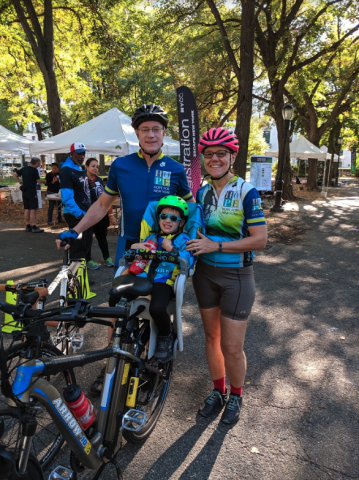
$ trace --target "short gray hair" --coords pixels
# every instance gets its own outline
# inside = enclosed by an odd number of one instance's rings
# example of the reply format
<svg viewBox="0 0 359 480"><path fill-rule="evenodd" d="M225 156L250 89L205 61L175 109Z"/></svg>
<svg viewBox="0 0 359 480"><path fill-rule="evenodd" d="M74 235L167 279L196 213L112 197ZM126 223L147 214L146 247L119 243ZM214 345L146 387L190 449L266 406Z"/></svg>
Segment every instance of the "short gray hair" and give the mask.
<svg viewBox="0 0 359 480"><path fill-rule="evenodd" d="M30 163L33 165L37 165L35 164L41 163L41 159L40 159L37 157L32 157Z"/></svg>

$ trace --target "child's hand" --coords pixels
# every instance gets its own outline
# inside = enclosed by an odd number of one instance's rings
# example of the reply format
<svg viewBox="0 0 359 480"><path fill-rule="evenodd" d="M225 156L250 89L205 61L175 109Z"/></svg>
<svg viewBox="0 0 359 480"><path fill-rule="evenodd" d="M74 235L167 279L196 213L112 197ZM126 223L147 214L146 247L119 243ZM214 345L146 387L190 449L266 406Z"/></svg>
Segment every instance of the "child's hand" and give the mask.
<svg viewBox="0 0 359 480"><path fill-rule="evenodd" d="M171 251L173 247L172 242L170 239L164 239L162 242L161 248L166 251L169 252Z"/></svg>
<svg viewBox="0 0 359 480"><path fill-rule="evenodd" d="M135 243L131 245L131 249L141 249L150 250L154 247L153 246L151 243L143 242L141 243Z"/></svg>

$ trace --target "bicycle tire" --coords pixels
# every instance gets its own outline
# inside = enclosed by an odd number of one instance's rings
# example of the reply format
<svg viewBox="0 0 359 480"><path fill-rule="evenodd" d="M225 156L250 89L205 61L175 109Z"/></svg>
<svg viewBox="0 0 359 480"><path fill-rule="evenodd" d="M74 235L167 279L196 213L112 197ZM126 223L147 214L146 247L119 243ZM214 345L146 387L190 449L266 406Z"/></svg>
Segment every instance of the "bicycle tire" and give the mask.
<svg viewBox="0 0 359 480"><path fill-rule="evenodd" d="M64 443L64 438L58 431L49 414L44 410L41 411L42 406L35 399L32 407L31 407L38 424L35 435L32 442L32 453L37 459L42 468L46 469L56 456ZM6 421L0 411L0 415L4 420L5 430L0 442L8 448L13 448L18 438L19 433L18 426L18 420L6 415ZM63 389L68 385L76 382L74 373L72 369L67 369L49 380L62 394ZM9 369L13 368L24 351L24 344L14 344L6 350ZM55 357L63 355L56 347L45 343L42 348L42 356L51 357ZM0 393L0 407L3 408L7 406L7 399Z"/></svg>
<svg viewBox="0 0 359 480"><path fill-rule="evenodd" d="M161 365L164 377L156 387L156 374L148 371L144 374L140 374L140 378L135 408L144 411L147 416L147 421L143 428L136 432L123 429L123 437L129 442L135 444L141 444L145 442L154 429L163 409L167 396L172 375L173 361L171 361ZM145 395L147 395L149 401L144 405L139 399ZM151 389L146 388L151 383ZM149 362L146 358L145 361Z"/></svg>

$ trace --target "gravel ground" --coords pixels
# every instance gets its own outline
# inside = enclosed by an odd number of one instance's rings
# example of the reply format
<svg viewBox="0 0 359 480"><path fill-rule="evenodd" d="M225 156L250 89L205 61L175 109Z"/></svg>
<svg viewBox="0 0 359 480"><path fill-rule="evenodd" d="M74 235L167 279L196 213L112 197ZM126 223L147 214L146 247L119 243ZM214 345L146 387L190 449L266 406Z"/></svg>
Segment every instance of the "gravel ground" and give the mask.
<svg viewBox="0 0 359 480"><path fill-rule="evenodd" d="M359 479L359 444L358 389L359 385L358 330L359 297L358 292L359 186L330 190L327 198L299 204L299 211L273 215L267 211L270 234L267 248L256 255L255 271L257 288L256 300L249 324L245 347L248 360L248 370L244 392L244 406L239 423L230 429L221 425L218 418L208 420L196 417L196 411L201 400L211 388L205 360L203 334L198 310L190 281L183 310L185 349L175 361L173 380L164 410L155 430L142 447L125 443L117 458L125 479L163 480L167 479L294 480ZM54 247L55 234L50 230L38 235L26 233L10 218L0 226L0 282L10 279L28 281L45 277L51 281L61 265L61 255ZM91 288L98 296L91 301L95 305L105 305L113 271L101 265L100 270L90 272L90 277L95 283ZM106 345L106 330L94 325L86 330L85 350L100 348ZM92 365L75 372L86 392L94 376L94 368L99 371L102 366ZM65 446L58 459L59 464L68 465L69 451ZM113 467L108 466L100 478L112 480L116 478ZM110 252L115 252L116 236L109 235ZM102 259L94 240L93 256L96 261Z"/></svg>

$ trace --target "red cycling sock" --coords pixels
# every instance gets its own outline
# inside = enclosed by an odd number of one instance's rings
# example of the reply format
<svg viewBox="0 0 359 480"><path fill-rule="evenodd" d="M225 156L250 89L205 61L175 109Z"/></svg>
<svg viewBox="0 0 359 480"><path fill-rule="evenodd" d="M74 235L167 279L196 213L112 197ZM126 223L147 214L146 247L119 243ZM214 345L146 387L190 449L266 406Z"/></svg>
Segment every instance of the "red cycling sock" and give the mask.
<svg viewBox="0 0 359 480"><path fill-rule="evenodd" d="M230 385L230 389L231 393L241 396L242 396L243 392L243 388L241 386L240 388L234 387L231 383Z"/></svg>
<svg viewBox="0 0 359 480"><path fill-rule="evenodd" d="M213 380L214 388L219 391L223 394L226 392L225 377L225 376L217 380Z"/></svg>

